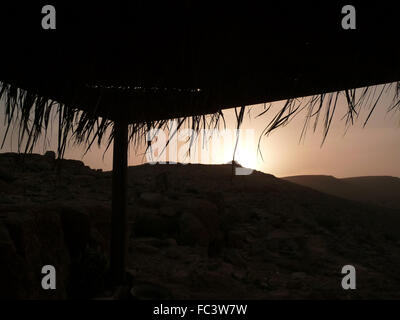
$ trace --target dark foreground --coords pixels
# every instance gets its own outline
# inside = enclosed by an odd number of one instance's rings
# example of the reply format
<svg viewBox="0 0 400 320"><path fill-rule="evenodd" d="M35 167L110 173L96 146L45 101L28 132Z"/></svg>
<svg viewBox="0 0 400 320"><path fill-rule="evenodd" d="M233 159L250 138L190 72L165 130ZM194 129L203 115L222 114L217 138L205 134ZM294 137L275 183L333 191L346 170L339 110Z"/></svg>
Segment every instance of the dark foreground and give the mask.
<svg viewBox="0 0 400 320"><path fill-rule="evenodd" d="M231 178L231 165L181 165L145 165L129 168L129 226L131 235L129 242L129 288L134 287L132 298L203 299L313 299L400 298L400 221L399 210L360 203L328 195L258 172L251 175ZM54 159L52 155L23 155L0 154L0 298L24 299L102 298L112 295L107 283L109 239L111 182L111 173L92 170L79 161ZM47 264L53 265L57 272L57 289L45 291L41 286L41 267ZM353 265L357 272L357 290L343 290L341 269L344 265Z"/></svg>

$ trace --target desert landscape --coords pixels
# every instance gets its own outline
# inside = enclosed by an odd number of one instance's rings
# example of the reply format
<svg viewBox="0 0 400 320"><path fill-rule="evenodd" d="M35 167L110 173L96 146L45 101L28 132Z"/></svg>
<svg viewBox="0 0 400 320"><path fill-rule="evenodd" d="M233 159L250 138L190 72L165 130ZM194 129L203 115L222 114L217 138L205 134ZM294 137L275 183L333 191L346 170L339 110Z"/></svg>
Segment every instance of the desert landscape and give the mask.
<svg viewBox="0 0 400 320"><path fill-rule="evenodd" d="M108 287L108 277L111 207L111 173L91 169L79 160L57 160L53 151L42 154L0 153L0 294L0 298L15 299L279 299L341 299L400 298L400 276L398 272L400 261L400 242L399 179L394 177L345 179L315 177L282 179L256 171L248 176L232 176L232 165L180 165L142 165L128 168L128 185L129 243L128 265L129 285L116 293ZM57 290L41 290L41 267L46 264L54 265L57 271ZM357 290L343 290L341 268L349 264L355 266L357 273ZM374 190L375 198L368 197L368 190Z"/></svg>

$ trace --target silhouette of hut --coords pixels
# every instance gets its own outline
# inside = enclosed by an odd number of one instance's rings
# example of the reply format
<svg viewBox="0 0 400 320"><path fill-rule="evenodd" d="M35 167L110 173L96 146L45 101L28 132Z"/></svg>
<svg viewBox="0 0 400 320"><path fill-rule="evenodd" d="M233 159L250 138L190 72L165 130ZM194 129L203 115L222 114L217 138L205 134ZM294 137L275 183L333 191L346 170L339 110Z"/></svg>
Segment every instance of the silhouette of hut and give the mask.
<svg viewBox="0 0 400 320"><path fill-rule="evenodd" d="M324 3L270 4L266 7L252 3L236 5L222 1L212 3L188 1L164 2L156 5L145 0L130 3L107 5L59 4L55 5L57 21L56 30L43 30L40 26L40 7L35 4L7 4L2 11L12 13L2 16L0 23L1 30L6 30L2 36L0 82L0 95L5 104L5 113L8 126L17 118L21 134L28 137L25 150L30 152L41 132L48 128L50 110L57 109L59 116L59 157L63 154L68 135L72 134L79 143L101 143L107 128L112 127L113 153L112 243L111 266L115 282L123 281L125 260L127 150L128 142L143 138L150 128L166 128L168 119L179 118L178 127L188 120L194 130L217 124L224 108L241 107L237 114L238 126L242 120L245 106L282 100L287 101L266 126L265 134L282 125L304 108L308 109L308 120L323 114L326 135L328 131L339 95L344 95L348 104L347 122L351 123L365 105L371 94L378 101L383 92L375 92L373 85L392 83L400 80L399 46L395 40L396 13L383 3L357 5L357 30L344 30L341 25L341 5ZM395 96L391 109L399 107L399 96ZM206 114L212 114L210 122L205 120ZM377 104L372 103L368 118ZM395 92L400 93L398 81ZM307 96L306 101L297 99Z"/></svg>

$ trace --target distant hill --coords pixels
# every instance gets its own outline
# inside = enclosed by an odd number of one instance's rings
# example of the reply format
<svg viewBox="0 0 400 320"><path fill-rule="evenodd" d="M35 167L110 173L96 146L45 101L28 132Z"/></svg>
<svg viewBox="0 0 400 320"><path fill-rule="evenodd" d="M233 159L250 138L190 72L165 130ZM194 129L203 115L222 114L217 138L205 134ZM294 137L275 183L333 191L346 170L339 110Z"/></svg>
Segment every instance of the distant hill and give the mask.
<svg viewBox="0 0 400 320"><path fill-rule="evenodd" d="M390 208L400 209L400 178L388 176L371 176L347 178L338 179L332 176L318 175L303 175L299 176L284 177L283 179L300 185L309 187L321 192L340 197L352 200L369 203Z"/></svg>

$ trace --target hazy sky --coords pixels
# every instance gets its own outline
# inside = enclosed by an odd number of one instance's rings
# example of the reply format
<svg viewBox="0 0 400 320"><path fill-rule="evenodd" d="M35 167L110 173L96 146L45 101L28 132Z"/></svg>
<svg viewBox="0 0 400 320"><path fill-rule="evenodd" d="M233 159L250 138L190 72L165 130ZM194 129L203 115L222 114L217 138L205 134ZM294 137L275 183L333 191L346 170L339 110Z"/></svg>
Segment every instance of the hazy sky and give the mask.
<svg viewBox="0 0 400 320"><path fill-rule="evenodd" d="M261 148L263 157L263 162L257 152L257 143L262 131L268 123L273 113L281 106L282 102L274 103L270 114L255 118L263 109L263 105L251 106L250 111L250 118L247 112L242 127L245 133L240 136L237 160L247 166L281 177L290 175L311 174L324 174L339 177L374 175L388 175L400 177L400 129L399 125L400 113L387 113L386 109L389 99L389 95L379 103L373 116L366 127L362 127L363 121L368 114L367 109L362 113L358 122L346 132L345 121L340 121L345 113L345 101L339 101L339 106L326 142L321 148L322 134L322 120L316 133L309 131L304 142L299 142L300 133L304 123L305 113L299 115L285 127L280 128L267 137L262 138ZM112 146L103 157L105 145L99 149L96 144L83 159L83 147L75 147L71 144L66 151L65 158L82 160L92 168L101 168L109 171L112 167ZM231 160L234 146L233 142L218 143L218 138L214 138L214 147L207 147L208 153L212 163L223 163ZM42 153L46 150L56 150L57 136L53 134L47 148L41 141L35 149L35 153ZM235 116L233 108L224 112L228 129L235 128ZM1 152L17 151L15 135L13 139L8 139ZM144 156L135 156L135 150L130 148L129 165L139 164ZM3 118L4 107L1 103L1 118ZM0 128L1 137L4 131L3 124ZM249 129L255 130L249 135Z"/></svg>

